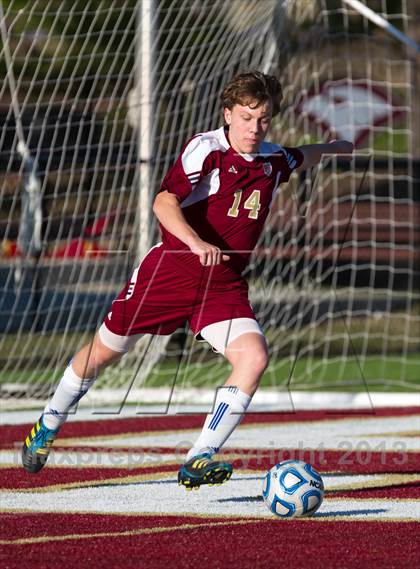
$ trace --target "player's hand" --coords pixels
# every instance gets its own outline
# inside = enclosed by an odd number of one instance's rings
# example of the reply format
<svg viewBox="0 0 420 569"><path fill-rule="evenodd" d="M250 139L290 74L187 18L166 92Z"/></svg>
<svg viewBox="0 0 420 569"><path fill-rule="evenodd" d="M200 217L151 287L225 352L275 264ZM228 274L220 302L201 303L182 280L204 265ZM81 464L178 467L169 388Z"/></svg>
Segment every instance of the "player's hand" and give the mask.
<svg viewBox="0 0 420 569"><path fill-rule="evenodd" d="M224 261L228 261L230 257L222 252L219 248L204 241L197 237L192 240L188 245L193 253L199 256L200 262L203 266L208 266L217 265Z"/></svg>
<svg viewBox="0 0 420 569"><path fill-rule="evenodd" d="M354 144L352 142L345 140L334 140L329 143L331 147L332 153L335 154L344 155L344 158L351 160L354 148Z"/></svg>

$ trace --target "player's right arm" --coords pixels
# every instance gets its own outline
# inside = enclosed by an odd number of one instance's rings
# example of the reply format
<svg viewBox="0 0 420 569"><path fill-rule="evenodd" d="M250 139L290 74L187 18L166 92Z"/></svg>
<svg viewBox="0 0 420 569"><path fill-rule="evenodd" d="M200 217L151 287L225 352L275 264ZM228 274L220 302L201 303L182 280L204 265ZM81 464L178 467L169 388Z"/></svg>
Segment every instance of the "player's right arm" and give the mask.
<svg viewBox="0 0 420 569"><path fill-rule="evenodd" d="M207 136L197 135L189 141L174 164L167 173L163 181L161 191L155 198L153 210L159 221L166 230L188 246L193 253L199 256L201 264L205 266L215 265L228 260L229 256L222 254L219 248L201 239L197 233L188 223L183 213L181 204L195 189L200 180L214 169L214 165L212 161L212 154L215 148L215 144L211 137Z"/></svg>
<svg viewBox="0 0 420 569"><path fill-rule="evenodd" d="M188 246L193 253L199 256L201 264L205 266L215 265L225 261L229 260L229 256L222 254L219 248L202 240L192 227L188 224L181 209L177 195L164 190L156 196L153 206L153 210L159 221L163 226L168 231Z"/></svg>

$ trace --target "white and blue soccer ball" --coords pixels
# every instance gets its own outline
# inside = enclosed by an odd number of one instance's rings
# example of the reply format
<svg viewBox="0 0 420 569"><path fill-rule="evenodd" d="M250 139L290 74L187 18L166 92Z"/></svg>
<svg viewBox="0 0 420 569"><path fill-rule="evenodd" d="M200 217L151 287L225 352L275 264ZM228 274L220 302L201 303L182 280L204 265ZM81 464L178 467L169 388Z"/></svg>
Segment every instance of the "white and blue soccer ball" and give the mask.
<svg viewBox="0 0 420 569"><path fill-rule="evenodd" d="M263 488L262 495L265 502L272 513L281 518L290 518L306 516L311 516L317 511L323 501L324 491L324 486L323 481L319 473L309 464L302 461L294 460L289 460L277 464L268 471L263 481Z"/></svg>

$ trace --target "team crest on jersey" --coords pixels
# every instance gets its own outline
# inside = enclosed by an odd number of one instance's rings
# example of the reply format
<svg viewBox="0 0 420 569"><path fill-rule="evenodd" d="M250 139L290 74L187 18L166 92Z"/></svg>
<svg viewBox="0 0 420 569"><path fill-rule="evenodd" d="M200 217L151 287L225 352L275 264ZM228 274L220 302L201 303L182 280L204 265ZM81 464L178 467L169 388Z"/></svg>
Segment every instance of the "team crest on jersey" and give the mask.
<svg viewBox="0 0 420 569"><path fill-rule="evenodd" d="M263 165L263 170L265 174L265 175L270 176L272 173L272 164L269 162L264 162Z"/></svg>
<svg viewBox="0 0 420 569"><path fill-rule="evenodd" d="M232 173L237 174L238 172L237 168L233 165L232 164L228 170L229 173Z"/></svg>

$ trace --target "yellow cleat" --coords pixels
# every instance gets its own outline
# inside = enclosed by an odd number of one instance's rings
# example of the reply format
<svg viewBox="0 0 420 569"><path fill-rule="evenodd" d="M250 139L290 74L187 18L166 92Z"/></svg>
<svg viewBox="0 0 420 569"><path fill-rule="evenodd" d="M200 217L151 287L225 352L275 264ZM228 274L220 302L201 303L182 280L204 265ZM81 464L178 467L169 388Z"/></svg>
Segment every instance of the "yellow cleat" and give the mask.
<svg viewBox="0 0 420 569"><path fill-rule="evenodd" d="M36 473L43 468L47 460L53 443L59 429L53 430L46 427L43 421L43 415L39 420L31 430L31 431L24 441L22 449L22 462L24 469L31 473Z"/></svg>
<svg viewBox="0 0 420 569"><path fill-rule="evenodd" d="M185 486L187 489L198 488L204 484L211 486L214 485L220 485L231 477L232 473L232 464L220 462L212 459L211 455L207 453L202 454L194 457L185 463L180 469L178 473L178 484Z"/></svg>

